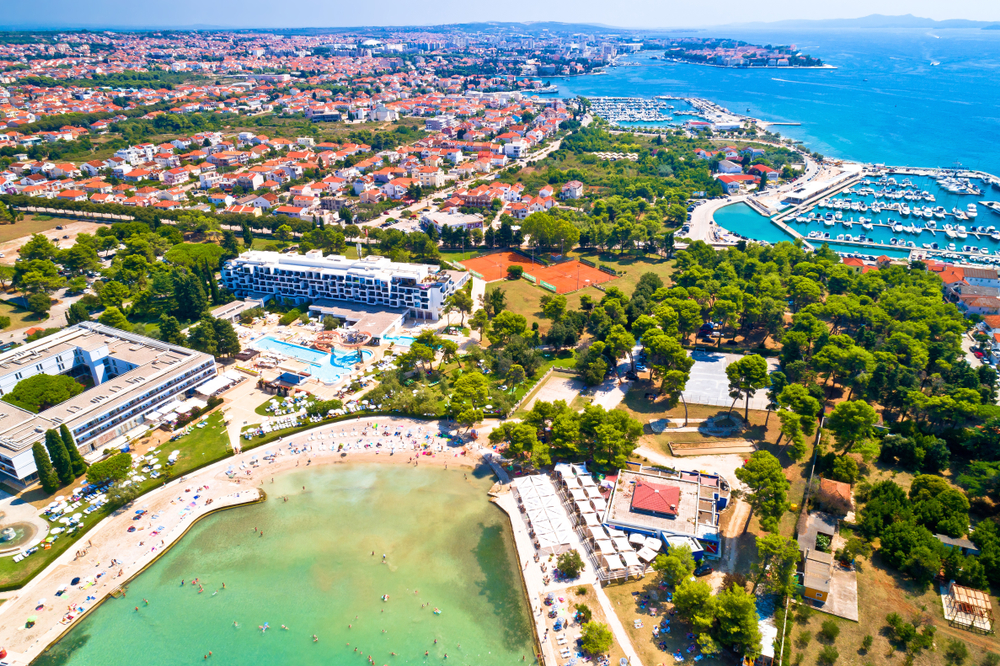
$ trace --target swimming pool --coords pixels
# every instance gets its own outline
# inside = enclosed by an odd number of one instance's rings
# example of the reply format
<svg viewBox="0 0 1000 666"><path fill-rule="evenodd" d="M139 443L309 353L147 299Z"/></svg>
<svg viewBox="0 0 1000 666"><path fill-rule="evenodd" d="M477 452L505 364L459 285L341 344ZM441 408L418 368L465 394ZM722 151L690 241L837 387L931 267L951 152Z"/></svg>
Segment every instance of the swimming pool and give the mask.
<svg viewBox="0 0 1000 666"><path fill-rule="evenodd" d="M415 342L416 338L412 336L404 335L397 335L395 336L385 336L381 339L386 342L393 343L396 345L409 347Z"/></svg>
<svg viewBox="0 0 1000 666"><path fill-rule="evenodd" d="M311 366L310 371L311 375L326 383L332 383L340 379L352 370L357 361L357 351L348 351L336 350L332 353L327 353L278 340L270 336L265 336L252 343L255 348L262 351L273 351L294 358ZM360 350L364 360L370 359L374 353L370 350Z"/></svg>

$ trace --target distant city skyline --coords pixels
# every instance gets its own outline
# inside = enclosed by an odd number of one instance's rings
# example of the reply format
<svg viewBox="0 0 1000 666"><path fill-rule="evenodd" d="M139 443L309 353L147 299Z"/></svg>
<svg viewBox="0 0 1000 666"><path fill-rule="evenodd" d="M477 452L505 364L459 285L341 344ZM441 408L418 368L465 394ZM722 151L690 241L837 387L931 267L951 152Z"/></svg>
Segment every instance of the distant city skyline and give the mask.
<svg viewBox="0 0 1000 666"><path fill-rule="evenodd" d="M873 14L896 15L910 14L937 20L962 19L1000 22L1000 3L984 0L956 0L947 4L931 0L843 0L837 3L803 3L797 0L776 0L770 3L748 3L735 0L716 0L710 13L699 3L663 2L659 0L634 0L624 3L566 0L541 1L513 0L501 6L484 3L460 3L453 0L428 4L411 3L391 0L387 3L334 4L303 0L284 0L280 6L261 0L223 0L212 3L195 0L182 0L162 5L109 0L83 4L74 0L51 0L45 3L15 3L5 9L0 26L39 28L99 27L104 28L269 28L376 26L396 27L493 21L514 22L554 21L568 23L592 23L630 29L708 27L740 23L855 18Z"/></svg>

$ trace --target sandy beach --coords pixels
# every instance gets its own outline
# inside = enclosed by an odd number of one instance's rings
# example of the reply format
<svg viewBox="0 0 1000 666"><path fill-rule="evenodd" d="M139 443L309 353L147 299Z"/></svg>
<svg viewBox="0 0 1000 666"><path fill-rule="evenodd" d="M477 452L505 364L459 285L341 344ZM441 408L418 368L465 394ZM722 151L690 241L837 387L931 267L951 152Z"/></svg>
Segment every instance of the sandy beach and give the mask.
<svg viewBox="0 0 1000 666"><path fill-rule="evenodd" d="M198 519L218 510L264 500L268 483L278 474L306 467L336 464L366 463L476 467L483 462L477 446L449 446L442 437L450 431L443 423L390 417L371 417L325 425L232 456L153 490L95 526L74 548L67 551L23 588L11 594L0 608L0 644L8 651L6 662L12 666L28 664L84 616L144 569L181 538ZM144 600L128 598L126 602L141 607ZM28 617L38 618L32 627L25 626ZM134 519L138 510L146 511L139 520Z"/></svg>

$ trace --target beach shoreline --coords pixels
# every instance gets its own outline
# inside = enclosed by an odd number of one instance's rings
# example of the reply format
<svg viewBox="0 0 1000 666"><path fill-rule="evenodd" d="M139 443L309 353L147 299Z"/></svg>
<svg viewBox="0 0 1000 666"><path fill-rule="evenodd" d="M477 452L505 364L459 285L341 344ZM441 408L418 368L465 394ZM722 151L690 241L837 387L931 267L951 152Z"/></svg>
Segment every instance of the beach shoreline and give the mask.
<svg viewBox="0 0 1000 666"><path fill-rule="evenodd" d="M223 510L266 500L266 484L279 474L336 464L388 464L476 469L485 463L477 445L449 446L430 439L441 434L444 424L397 417L366 417L317 427L230 457L172 481L144 495L103 520L90 531L87 542L73 552L68 550L0 606L0 633L10 666L29 665L95 608L154 563L204 517ZM394 435L377 434L379 429L395 425L394 431L417 432L412 438L402 437L408 447L414 442L431 442L430 449L376 448L378 441ZM115 528L125 530L136 527L135 536L123 538ZM68 622L63 622L67 612L61 608L79 609ZM134 520L137 505L148 511L140 520ZM27 629L25 619L34 615L39 619ZM67 588L62 596L53 596L63 585ZM77 586L65 585L75 578L81 579ZM39 609L36 599L49 600ZM341 443L351 447L344 451L336 449ZM268 462L264 458L269 452L275 454Z"/></svg>

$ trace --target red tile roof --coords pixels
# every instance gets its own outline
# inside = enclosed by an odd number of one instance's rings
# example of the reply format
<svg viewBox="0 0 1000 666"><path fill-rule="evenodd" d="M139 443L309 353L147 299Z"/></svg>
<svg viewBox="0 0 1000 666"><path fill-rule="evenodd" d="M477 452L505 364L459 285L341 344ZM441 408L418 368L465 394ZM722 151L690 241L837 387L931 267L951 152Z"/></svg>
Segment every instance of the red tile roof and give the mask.
<svg viewBox="0 0 1000 666"><path fill-rule="evenodd" d="M651 483L641 480L636 484L631 505L633 510L648 511L673 516L677 516L677 508L680 498L680 491L679 487Z"/></svg>

